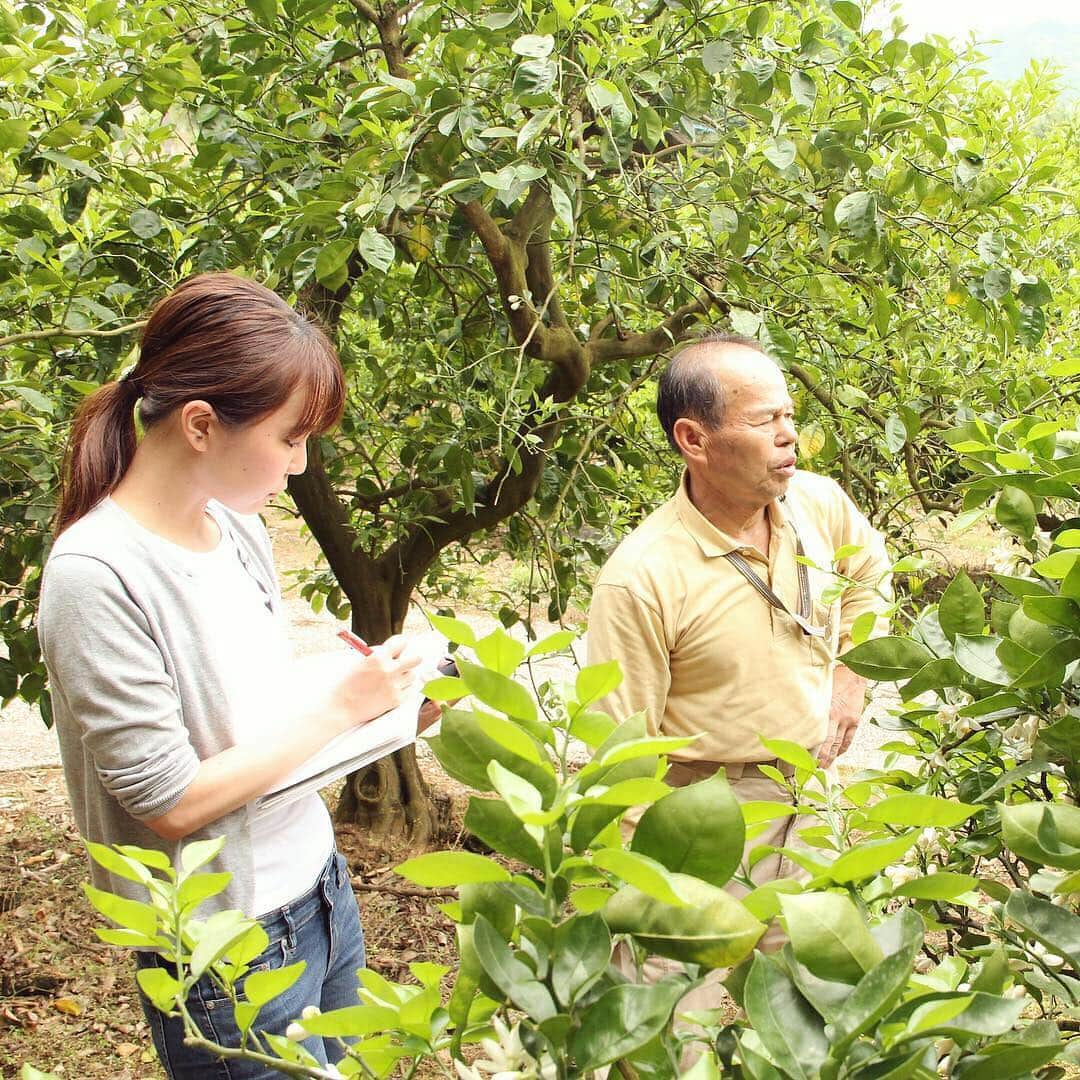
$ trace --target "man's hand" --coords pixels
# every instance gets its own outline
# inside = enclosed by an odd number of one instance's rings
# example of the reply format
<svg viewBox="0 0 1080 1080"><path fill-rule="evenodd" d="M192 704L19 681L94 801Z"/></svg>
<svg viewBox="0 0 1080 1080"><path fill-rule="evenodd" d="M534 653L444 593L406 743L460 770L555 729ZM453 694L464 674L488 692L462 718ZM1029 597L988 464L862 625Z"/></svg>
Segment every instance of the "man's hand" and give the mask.
<svg viewBox="0 0 1080 1080"><path fill-rule="evenodd" d="M864 708L867 681L841 664L835 668L829 720L829 731L817 754L822 767L828 767L849 748L853 740Z"/></svg>
<svg viewBox="0 0 1080 1080"><path fill-rule="evenodd" d="M441 718L442 712L440 704L425 698L419 710L418 716L417 735L421 733Z"/></svg>

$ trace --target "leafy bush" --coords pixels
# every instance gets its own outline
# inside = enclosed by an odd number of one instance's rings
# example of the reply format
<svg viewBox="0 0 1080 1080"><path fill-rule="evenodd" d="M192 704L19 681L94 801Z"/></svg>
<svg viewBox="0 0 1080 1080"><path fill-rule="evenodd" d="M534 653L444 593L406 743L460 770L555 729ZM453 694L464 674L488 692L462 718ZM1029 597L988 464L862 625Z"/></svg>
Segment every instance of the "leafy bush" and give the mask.
<svg viewBox="0 0 1080 1080"><path fill-rule="evenodd" d="M329 1014L308 1008L284 1036L259 1030L259 1008L294 979L293 969L245 978L245 965L261 948L258 925L232 912L197 921L195 903L224 887L224 876L200 871L218 847L190 844L177 871L155 853L90 846L93 857L149 889L145 905L87 889L92 904L122 928L99 931L106 941L132 946L156 944L178 965L176 979L161 971L140 973L141 987L161 1010L183 1013L190 985L206 971L232 995L248 1054L263 1054L292 1075L324 1076L299 1042L308 1035L358 1039L338 1067L342 1075L384 1076L433 1058L467 1080L485 1071L521 1076L582 1077L610 1064L624 1076L674 1076L688 1046L701 1054L692 1075L758 1078L925 1077L1006 1078L1062 1075L1055 1061L1074 1055L1051 1018L1073 1006L1080 972L1080 919L1063 903L1080 874L1078 809L1035 801L1045 782L1059 796L1069 784L1065 769L1040 755L1040 768L992 764L994 752L975 753L996 723L980 713L978 734L944 735L937 708L908 710L899 720L929 755L924 772L896 768L864 775L842 792L797 745L771 740L766 749L794 766L790 780L774 773L797 796L808 847L784 851L807 871L809 881L770 883L737 900L722 888L733 878L748 882L740 863L744 840L791 803L737 803L723 777L672 790L663 781L665 757L693 740L649 737L640 714L618 724L594 707L621 679L615 663L584 668L564 693L544 686L539 703L512 675L523 661L567 645L562 632L527 649L500 629L479 640L456 619L435 619L459 646L460 676L430 683L428 694L444 701L471 694L473 709L448 708L432 747L446 771L472 790L465 824L501 858L460 851L424 854L399 866L399 874L424 887L458 886L459 899L443 908L457 923L458 969L446 1000L440 987L449 969L425 963L412 964L413 984L392 984L368 969L359 973L358 1004ZM727 985L746 1013L699 1012L676 1026L679 1000L716 968L732 968ZM850 654L861 669L914 657L924 638L867 642ZM775 954L752 953L769 919L781 916L791 941ZM650 985L639 975L646 958L677 959L673 972ZM629 806L647 807L631 843L624 843L617 821ZM612 964L613 946L627 941L638 975ZM578 769L569 762L572 737L589 747L589 760ZM985 697L1036 692L991 684Z"/></svg>

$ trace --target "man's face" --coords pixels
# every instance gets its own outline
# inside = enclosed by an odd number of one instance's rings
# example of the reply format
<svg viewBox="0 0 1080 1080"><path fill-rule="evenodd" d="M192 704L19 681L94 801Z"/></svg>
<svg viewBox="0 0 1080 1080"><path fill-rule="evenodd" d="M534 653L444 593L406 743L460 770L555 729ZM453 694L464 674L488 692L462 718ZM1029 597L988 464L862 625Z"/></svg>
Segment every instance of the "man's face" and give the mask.
<svg viewBox="0 0 1080 1080"><path fill-rule="evenodd" d="M705 452L705 481L722 493L725 500L742 506L763 507L784 494L796 469L796 434L793 418L794 407L781 370L767 358L752 349L728 349L712 363L725 388L725 405L720 425L708 431Z"/></svg>

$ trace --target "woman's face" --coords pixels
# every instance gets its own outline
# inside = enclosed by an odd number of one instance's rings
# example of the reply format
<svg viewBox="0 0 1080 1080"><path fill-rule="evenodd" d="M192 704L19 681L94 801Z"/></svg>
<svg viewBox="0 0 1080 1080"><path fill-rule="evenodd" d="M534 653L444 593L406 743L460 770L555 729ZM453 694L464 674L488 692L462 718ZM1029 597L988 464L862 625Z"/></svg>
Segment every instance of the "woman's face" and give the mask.
<svg viewBox="0 0 1080 1080"><path fill-rule="evenodd" d="M284 405L255 423L241 427L226 427L215 416L207 432L207 456L203 463L210 495L235 512L246 514L256 513L285 489L289 476L303 473L307 463L307 433L297 434L296 428L306 403L306 387L296 388Z"/></svg>

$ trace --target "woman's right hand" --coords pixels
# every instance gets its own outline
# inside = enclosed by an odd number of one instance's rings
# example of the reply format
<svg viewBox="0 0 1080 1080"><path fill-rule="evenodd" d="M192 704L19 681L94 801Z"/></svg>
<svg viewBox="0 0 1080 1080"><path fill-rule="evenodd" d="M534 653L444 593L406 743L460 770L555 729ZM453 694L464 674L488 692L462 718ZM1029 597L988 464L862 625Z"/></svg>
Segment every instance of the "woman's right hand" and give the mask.
<svg viewBox="0 0 1080 1080"><path fill-rule="evenodd" d="M335 693L344 715L345 729L364 723L399 705L415 686L420 656L410 651L408 638L399 634L391 637L381 644L373 647L370 656L349 655L347 665Z"/></svg>

